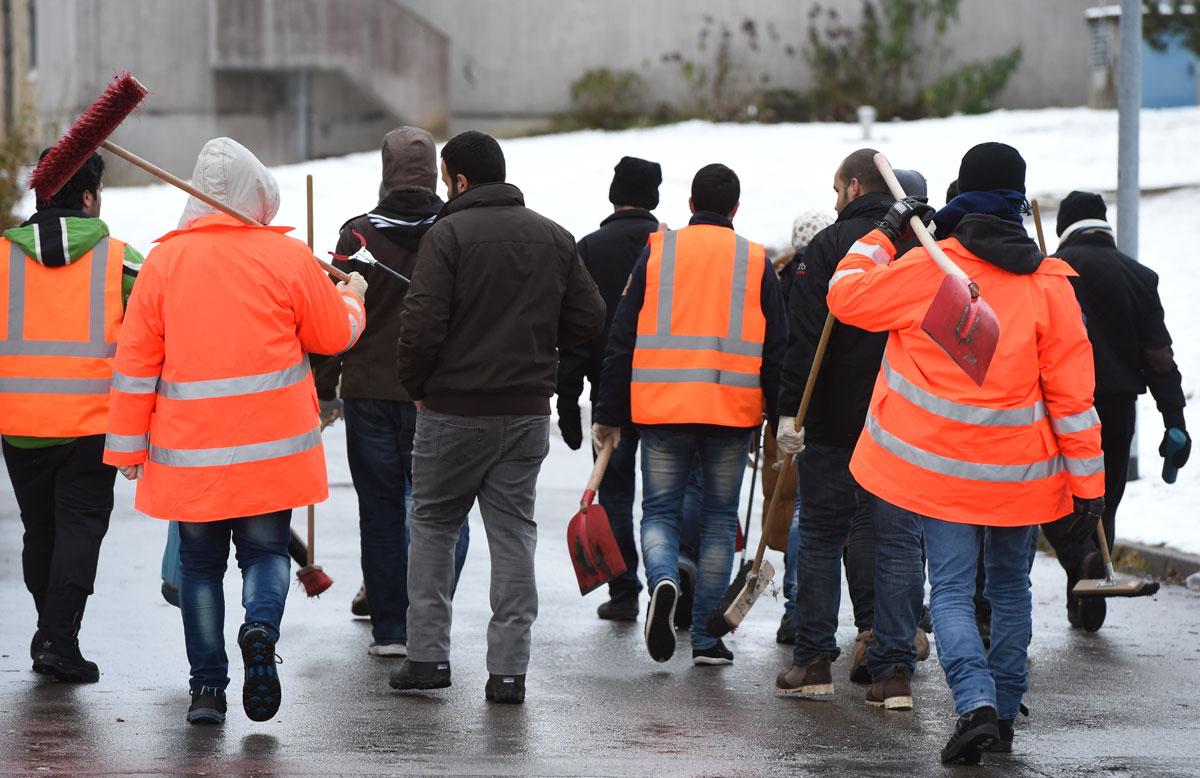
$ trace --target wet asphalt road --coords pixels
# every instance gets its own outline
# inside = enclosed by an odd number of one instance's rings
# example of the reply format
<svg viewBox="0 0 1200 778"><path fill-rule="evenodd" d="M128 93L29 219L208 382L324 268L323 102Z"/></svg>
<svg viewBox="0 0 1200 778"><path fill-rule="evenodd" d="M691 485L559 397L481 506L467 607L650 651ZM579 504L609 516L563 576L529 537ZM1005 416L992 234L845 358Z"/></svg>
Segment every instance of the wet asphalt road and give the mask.
<svg viewBox="0 0 1200 778"><path fill-rule="evenodd" d="M35 615L20 576L20 526L7 478L0 492L0 774L187 774L748 775L1200 775L1200 595L1168 586L1154 599L1113 601L1107 626L1096 636L1069 631L1064 619L1063 576L1054 559L1039 557L1034 578L1036 608L1029 718L1019 722L1015 755L987 759L991 767L945 769L936 756L954 723L950 698L935 656L917 671L914 713L884 713L863 704L863 690L845 680L853 628L844 614L834 702L816 703L772 697L773 677L789 660L788 650L772 642L782 603L764 598L729 645L738 657L731 668L693 668L685 645L667 665L648 659L638 625L615 625L595 619L600 592L581 600L567 559L564 532L589 463L555 441L541 483L537 510L542 533L537 557L541 604L525 706L494 706L483 701L488 562L482 528L472 514L473 545L456 601L451 690L403 697L385 685L393 661L367 657L368 624L350 617L348 603L359 583L354 496L346 483L335 487L332 501L319 508L318 559L337 582L319 601L291 592L280 647L285 704L276 720L256 725L240 712L240 663L235 652L229 721L220 729L187 726L187 668L179 614L159 596L159 563L166 525L133 513L131 488L122 484L82 636L84 654L101 665L102 679L92 686L65 686L32 673L27 653ZM239 584L232 571L227 580L227 643L234 647Z"/></svg>

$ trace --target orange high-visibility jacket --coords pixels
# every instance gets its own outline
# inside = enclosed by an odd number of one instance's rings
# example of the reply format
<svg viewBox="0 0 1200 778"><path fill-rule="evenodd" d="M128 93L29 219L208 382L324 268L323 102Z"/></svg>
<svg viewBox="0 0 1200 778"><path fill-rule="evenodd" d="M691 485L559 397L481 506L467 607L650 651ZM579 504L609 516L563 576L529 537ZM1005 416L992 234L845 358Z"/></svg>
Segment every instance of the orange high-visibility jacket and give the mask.
<svg viewBox="0 0 1200 778"><path fill-rule="evenodd" d="M916 248L894 263L894 245L877 229L853 246L830 281L829 309L842 322L872 331L890 331L887 346L865 424L851 462L851 472L864 489L897 506L945 521L994 526L1025 526L1053 521L1072 512L1072 495L1087 499L1104 495L1104 480L1099 419L1093 406L1094 374L1092 352L1079 307L1067 277L1076 275L1064 261L1047 257L1032 275L1012 274L972 254L954 237L938 242L947 255L977 283L999 319L1001 338L982 387L975 384L920 327L943 275L923 248Z"/></svg>
<svg viewBox="0 0 1200 778"><path fill-rule="evenodd" d="M636 342L633 354L630 396L632 421L637 425L702 424L744 428L758 427L765 407L760 378L766 323L761 301L761 285L765 264L765 249L735 234L731 229L708 225L694 225L649 236L645 299L638 318Z"/></svg>
<svg viewBox="0 0 1200 778"><path fill-rule="evenodd" d="M47 267L27 257L17 244L0 238L0 332L6 333L0 344L0 434L48 438L68 438L104 434L106 427L113 360L123 315L122 272L125 244L105 236L87 253L63 267Z"/></svg>
<svg viewBox="0 0 1200 778"><path fill-rule="evenodd" d="M104 462L119 466L145 463L144 476L138 484L135 507L154 517L184 521L208 521L262 514L323 501L328 494L317 401L306 352L333 354L352 346L365 325L365 313L357 298L332 286L304 244L282 234L291 228L246 226L225 215L210 215L163 237L147 259L129 303L117 351Z"/></svg>

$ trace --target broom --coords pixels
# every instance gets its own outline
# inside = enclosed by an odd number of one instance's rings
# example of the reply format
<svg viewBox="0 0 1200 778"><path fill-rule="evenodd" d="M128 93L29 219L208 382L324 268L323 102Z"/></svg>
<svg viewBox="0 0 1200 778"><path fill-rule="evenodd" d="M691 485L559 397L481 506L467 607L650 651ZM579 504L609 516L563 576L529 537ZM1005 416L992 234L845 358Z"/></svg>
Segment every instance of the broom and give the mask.
<svg viewBox="0 0 1200 778"><path fill-rule="evenodd" d="M770 563L763 559L780 495L785 489L776 489L773 494L753 564L743 562L737 575L724 594L708 615L705 626L709 635L719 638L736 629L773 578L774 570ZM819 340L813 363L808 375L798 412L794 420L794 426L797 431L801 429L814 391L816 378L824 356L835 320L830 312L826 318ZM790 455L785 467L795 467L795 455Z"/></svg>

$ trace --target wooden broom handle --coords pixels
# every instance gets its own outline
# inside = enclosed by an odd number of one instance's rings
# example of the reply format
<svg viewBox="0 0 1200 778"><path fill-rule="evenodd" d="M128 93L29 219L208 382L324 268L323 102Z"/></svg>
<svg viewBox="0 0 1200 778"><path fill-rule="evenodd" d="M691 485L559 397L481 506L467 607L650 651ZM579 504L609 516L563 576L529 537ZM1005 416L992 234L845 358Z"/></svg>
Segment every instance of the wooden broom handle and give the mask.
<svg viewBox="0 0 1200 778"><path fill-rule="evenodd" d="M1030 200L1032 214L1034 221L1038 243L1043 256L1047 254L1046 244L1043 229L1038 201L1036 198Z"/></svg>
<svg viewBox="0 0 1200 778"><path fill-rule="evenodd" d="M310 173L306 178L306 232L307 244L311 253L314 243L314 225L313 221L314 209L313 178ZM315 558L315 505L311 504L307 506L307 536L308 540L307 551L307 566L313 566Z"/></svg>
<svg viewBox="0 0 1200 778"><path fill-rule="evenodd" d="M258 226L259 222L241 213L217 199L201 191L187 182L110 141L106 140L100 144L102 148L167 183L176 187L204 203L248 225ZM349 275L314 256L314 260L331 276L340 281L349 281Z"/></svg>

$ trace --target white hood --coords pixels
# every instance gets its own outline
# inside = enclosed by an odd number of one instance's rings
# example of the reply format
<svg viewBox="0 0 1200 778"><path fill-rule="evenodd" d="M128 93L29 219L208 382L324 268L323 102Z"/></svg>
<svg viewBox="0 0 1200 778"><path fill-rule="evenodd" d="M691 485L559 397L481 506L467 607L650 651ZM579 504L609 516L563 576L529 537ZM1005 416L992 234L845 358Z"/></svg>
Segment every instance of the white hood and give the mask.
<svg viewBox="0 0 1200 778"><path fill-rule="evenodd" d="M198 189L263 224L269 224L278 212L280 198L277 182L263 164L246 148L230 138L222 137L207 141L198 157L191 182ZM190 196L178 226L183 228L202 217L219 212L212 207Z"/></svg>

